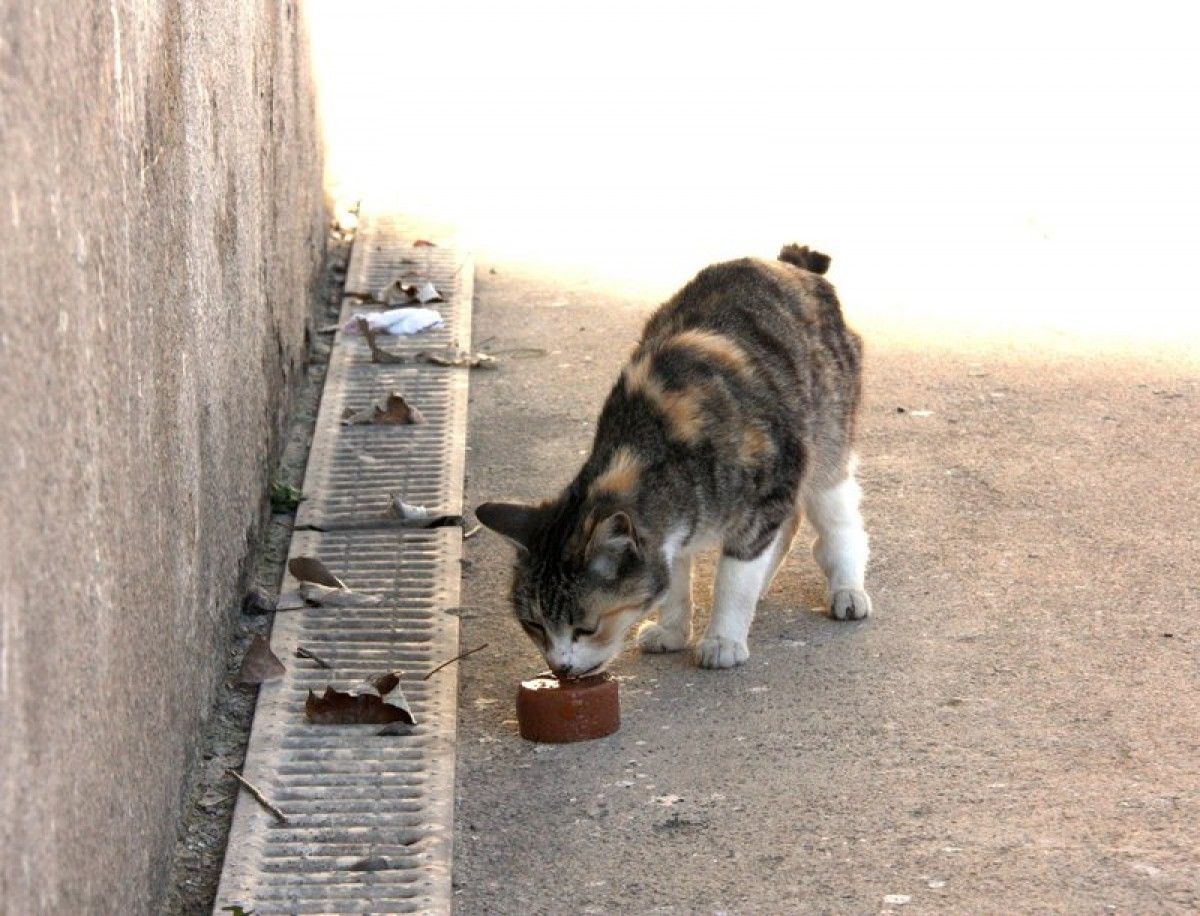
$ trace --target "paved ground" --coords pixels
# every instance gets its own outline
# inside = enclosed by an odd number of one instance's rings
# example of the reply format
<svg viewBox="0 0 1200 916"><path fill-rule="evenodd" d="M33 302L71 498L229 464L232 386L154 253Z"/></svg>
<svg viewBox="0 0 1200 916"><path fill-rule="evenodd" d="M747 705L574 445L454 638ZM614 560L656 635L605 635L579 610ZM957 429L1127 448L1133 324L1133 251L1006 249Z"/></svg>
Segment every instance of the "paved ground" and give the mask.
<svg viewBox="0 0 1200 916"><path fill-rule="evenodd" d="M492 648L462 665L455 900L460 913L1105 912L1194 912L1200 905L1200 720L1196 700L1200 556L1197 549L1200 368L1196 360L1100 352L1060 334L1026 339L1022 345L922 341L880 321L866 320L868 401L861 424L862 479L874 552L868 581L878 613L865 624L836 623L819 614L820 581L807 550L797 549L759 609L748 666L731 672L700 671L683 656L642 657L630 648L618 663L625 725L617 735L581 746L537 747L516 736L513 697L517 680L540 669L540 660L506 610L510 547L486 532L465 545L463 646L489 641ZM551 352L473 375L467 500L546 497L571 476L589 445L595 412L654 303L616 299L579 283L529 275L485 258L479 264L475 338L493 348L542 347Z"/></svg>

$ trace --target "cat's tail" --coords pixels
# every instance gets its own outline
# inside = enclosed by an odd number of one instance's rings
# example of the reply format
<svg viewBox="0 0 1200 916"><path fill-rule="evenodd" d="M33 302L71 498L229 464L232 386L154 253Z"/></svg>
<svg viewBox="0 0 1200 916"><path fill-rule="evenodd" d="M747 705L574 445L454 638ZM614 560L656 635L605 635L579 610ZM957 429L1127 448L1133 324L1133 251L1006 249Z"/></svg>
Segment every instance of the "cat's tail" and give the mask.
<svg viewBox="0 0 1200 916"><path fill-rule="evenodd" d="M806 246L799 246L793 242L782 247L778 256L778 260L818 274L825 274L831 262L831 258L823 253L810 249Z"/></svg>

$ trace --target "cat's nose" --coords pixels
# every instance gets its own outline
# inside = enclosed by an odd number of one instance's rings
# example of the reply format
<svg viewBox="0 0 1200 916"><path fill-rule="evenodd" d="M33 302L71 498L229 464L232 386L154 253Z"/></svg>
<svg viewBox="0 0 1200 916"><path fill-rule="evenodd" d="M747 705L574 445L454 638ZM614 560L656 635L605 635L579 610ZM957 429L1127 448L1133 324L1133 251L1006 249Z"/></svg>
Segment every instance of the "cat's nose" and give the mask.
<svg viewBox="0 0 1200 916"><path fill-rule="evenodd" d="M550 667L553 674L557 677L562 677L569 676L573 670L573 666L569 664L560 664L550 663Z"/></svg>

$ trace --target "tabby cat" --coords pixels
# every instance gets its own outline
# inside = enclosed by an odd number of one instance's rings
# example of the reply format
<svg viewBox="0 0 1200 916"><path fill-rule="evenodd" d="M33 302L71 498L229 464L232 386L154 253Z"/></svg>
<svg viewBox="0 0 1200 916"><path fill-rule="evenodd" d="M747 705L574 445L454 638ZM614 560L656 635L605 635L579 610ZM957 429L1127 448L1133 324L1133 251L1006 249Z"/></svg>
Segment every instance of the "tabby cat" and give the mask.
<svg viewBox="0 0 1200 916"><path fill-rule="evenodd" d="M806 247L787 245L776 262L746 258L707 267L655 313L601 411L591 454L570 485L556 498L537 506L487 502L476 510L480 521L518 545L511 595L519 622L558 675L579 676L603 670L616 655L630 626L643 620L636 640L644 652L676 652L689 644L692 626L691 566L694 553L708 547L720 547L710 624L694 650L699 666L726 669L748 660L747 636L757 603L789 549L805 512L818 533L813 552L827 580L829 613L838 620L862 619L872 608L863 584L869 544L860 513L851 442L860 394L861 340L845 325L833 286L823 277L830 258ZM658 622L645 620L657 608Z"/></svg>

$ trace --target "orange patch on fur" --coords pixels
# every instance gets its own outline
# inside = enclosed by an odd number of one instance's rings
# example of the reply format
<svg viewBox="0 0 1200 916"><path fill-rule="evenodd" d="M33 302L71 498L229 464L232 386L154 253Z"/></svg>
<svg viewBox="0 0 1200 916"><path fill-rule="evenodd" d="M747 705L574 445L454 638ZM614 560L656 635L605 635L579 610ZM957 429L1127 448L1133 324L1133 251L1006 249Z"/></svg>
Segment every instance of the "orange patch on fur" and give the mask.
<svg viewBox="0 0 1200 916"><path fill-rule="evenodd" d="M641 357L627 365L624 371L624 381L626 391L632 394L652 384L650 376L650 360L645 357Z"/></svg>
<svg viewBox="0 0 1200 916"><path fill-rule="evenodd" d="M766 434L758 426L749 425L744 428L738 451L738 459L741 464L755 464L764 456L773 452L774 448L773 444Z"/></svg>
<svg viewBox="0 0 1200 916"><path fill-rule="evenodd" d="M704 399L703 392L695 387L676 391L667 391L660 388L657 402L666 417L671 437L690 444L699 438L704 426Z"/></svg>
<svg viewBox="0 0 1200 916"><path fill-rule="evenodd" d="M674 439L690 444L698 439L704 427L704 402L705 394L702 388L689 388L678 390L668 390L657 380L651 376L650 360L643 356L628 365L624 371L625 389L630 394L639 393L651 401L667 421L669 435Z"/></svg>
<svg viewBox="0 0 1200 916"><path fill-rule="evenodd" d="M629 494L636 488L642 469L642 461L633 450L626 446L621 446L614 453L606 469L592 482L590 489L592 493L602 492L623 495Z"/></svg>
<svg viewBox="0 0 1200 916"><path fill-rule="evenodd" d="M700 329L690 329L674 335L663 342L661 346L665 349L670 347L685 348L695 351L711 361L734 373L741 374L750 372L750 364L746 355L736 342L725 336L717 333Z"/></svg>

